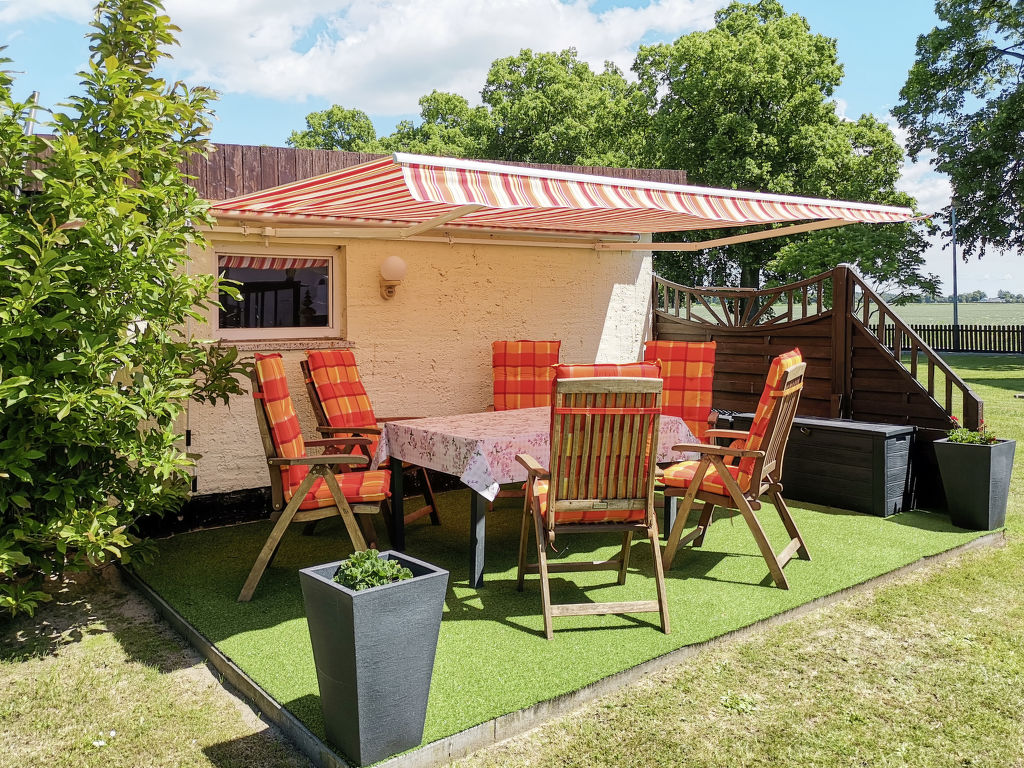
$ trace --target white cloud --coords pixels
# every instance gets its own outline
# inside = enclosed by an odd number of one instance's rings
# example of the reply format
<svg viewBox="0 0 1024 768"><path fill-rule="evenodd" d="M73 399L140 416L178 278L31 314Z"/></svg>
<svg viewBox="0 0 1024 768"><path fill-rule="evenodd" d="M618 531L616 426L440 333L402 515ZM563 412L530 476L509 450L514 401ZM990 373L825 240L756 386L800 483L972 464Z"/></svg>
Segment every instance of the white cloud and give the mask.
<svg viewBox="0 0 1024 768"><path fill-rule="evenodd" d="M92 16L94 3L89 0L0 0L0 24L10 24L40 17L53 17L62 18L78 22L87 22Z"/></svg>
<svg viewBox="0 0 1024 768"><path fill-rule="evenodd" d="M564 3L553 0L495 0L488 2L450 0L292 0L284 5L277 0L166 0L167 12L182 29L175 57L178 73L194 83L205 83L227 92L294 101L315 98L362 109L371 114L389 115L418 112L417 99L434 88L458 92L473 101L482 87L489 64L497 58L516 54L522 47L538 51L560 50L572 46L596 69L609 59L628 71L638 44L649 35L669 40L692 29L712 27L714 10L722 0L654 0L644 8L617 8L596 14L587 0Z"/></svg>

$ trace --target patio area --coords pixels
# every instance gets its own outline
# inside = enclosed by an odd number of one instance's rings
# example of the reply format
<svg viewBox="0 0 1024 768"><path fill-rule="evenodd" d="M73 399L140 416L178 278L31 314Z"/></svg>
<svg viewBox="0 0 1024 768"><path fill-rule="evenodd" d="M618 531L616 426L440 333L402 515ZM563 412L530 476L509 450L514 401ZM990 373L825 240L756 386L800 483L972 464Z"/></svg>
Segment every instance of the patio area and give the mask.
<svg viewBox="0 0 1024 768"><path fill-rule="evenodd" d="M562 619L552 641L544 640L537 579L529 579L522 594L514 586L520 508L515 500L498 501L488 519L488 579L483 589L470 588L467 562L469 491L440 494L442 527L414 523L407 532L407 552L451 571L437 652L423 744L433 742L501 716L574 691L682 647L699 644L969 542L985 534L954 529L945 515L914 511L883 518L795 503L790 508L810 547L813 561L794 560L787 568L791 590L775 589L743 520L715 519L702 549L684 552L666 575L673 630L669 636L657 630L657 617L590 616ZM158 557L149 565L137 566L137 574L204 637L321 739L324 733L315 672L297 573L297 569L345 557L352 549L340 520L329 520L310 537L290 531L251 604L236 602L237 591L270 527L269 521L182 534L156 542ZM579 587L557 577L551 582L554 600L626 600L652 591L647 543L636 541L627 585L620 587L605 573L575 577ZM596 552L593 536L563 540L568 556L607 556L617 547L614 535ZM785 538L781 523L767 515L763 519L770 540Z"/></svg>

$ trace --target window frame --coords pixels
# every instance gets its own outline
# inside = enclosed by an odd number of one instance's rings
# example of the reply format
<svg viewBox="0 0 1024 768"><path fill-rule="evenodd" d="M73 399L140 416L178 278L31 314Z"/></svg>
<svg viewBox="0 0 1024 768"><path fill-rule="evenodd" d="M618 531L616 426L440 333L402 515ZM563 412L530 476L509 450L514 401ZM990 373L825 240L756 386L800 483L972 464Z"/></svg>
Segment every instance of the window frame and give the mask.
<svg viewBox="0 0 1024 768"><path fill-rule="evenodd" d="M218 277L216 291L219 299L220 258L224 256L240 256L270 259L296 257L325 258L328 262L329 305L327 326L300 326L265 328L222 328L220 324L220 308L213 308L212 325L219 339L238 342L253 341L314 339L336 338L341 340L345 338L344 285L345 276L344 267L343 248L338 246L294 245L279 244L260 247L250 244L221 242L213 245L214 272Z"/></svg>

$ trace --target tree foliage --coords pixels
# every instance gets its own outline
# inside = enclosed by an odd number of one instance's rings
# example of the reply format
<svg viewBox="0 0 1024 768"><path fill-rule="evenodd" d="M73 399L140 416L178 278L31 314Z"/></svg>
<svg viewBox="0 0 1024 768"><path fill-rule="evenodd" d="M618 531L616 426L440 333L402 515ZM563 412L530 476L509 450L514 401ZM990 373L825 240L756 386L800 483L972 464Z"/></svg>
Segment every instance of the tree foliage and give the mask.
<svg viewBox="0 0 1024 768"><path fill-rule="evenodd" d="M1019 249L1024 246L1024 177L1021 166L1024 155L1024 92L1020 89L1024 70L1024 6L1016 0L937 0L935 10L941 24L917 40L916 61L901 92L902 102L893 110L901 126L908 131L908 151L915 160L926 152L934 152L933 167L950 177L957 206L957 235L962 244L964 257L983 256L987 248Z"/></svg>
<svg viewBox="0 0 1024 768"><path fill-rule="evenodd" d="M293 131L286 141L289 146L310 149L314 148L363 152L373 152L378 150L376 131L371 120L365 112L357 109L347 109L339 105L334 105L325 110L310 113L305 117L306 129L302 131Z"/></svg>
<svg viewBox="0 0 1024 768"><path fill-rule="evenodd" d="M11 75L0 74L0 464L0 607L12 613L29 612L47 595L38 589L43 578L131 556L133 523L144 514L162 511L183 498L190 459L179 448L179 419L189 398L214 401L240 391L234 377L234 353L196 343L182 334L187 321L207 307L214 277L187 274L187 247L202 242L195 226L209 221L206 204L188 184L180 165L191 155L205 150L211 92L161 80L153 72L176 33L157 0L106 0L99 5L92 26L89 64L80 74L82 91L42 126L46 139L26 133L27 105L13 100Z"/></svg>

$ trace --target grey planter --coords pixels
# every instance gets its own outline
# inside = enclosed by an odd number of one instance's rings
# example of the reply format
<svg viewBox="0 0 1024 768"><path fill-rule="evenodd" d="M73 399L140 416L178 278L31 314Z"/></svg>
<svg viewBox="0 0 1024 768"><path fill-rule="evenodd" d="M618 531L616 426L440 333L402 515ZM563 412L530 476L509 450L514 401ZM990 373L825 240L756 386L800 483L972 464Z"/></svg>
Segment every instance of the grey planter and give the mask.
<svg viewBox="0 0 1024 768"><path fill-rule="evenodd" d="M951 520L954 525L973 530L993 530L1004 526L1008 494L1015 450L1015 440L1004 440L990 445L953 443L944 438L933 443Z"/></svg>
<svg viewBox="0 0 1024 768"><path fill-rule="evenodd" d="M300 570L300 578L316 668L327 737L358 765L373 763L421 744L428 697L448 578L447 571L398 552L384 551L379 557L397 560L413 572L415 578L358 592L331 581L340 561Z"/></svg>

